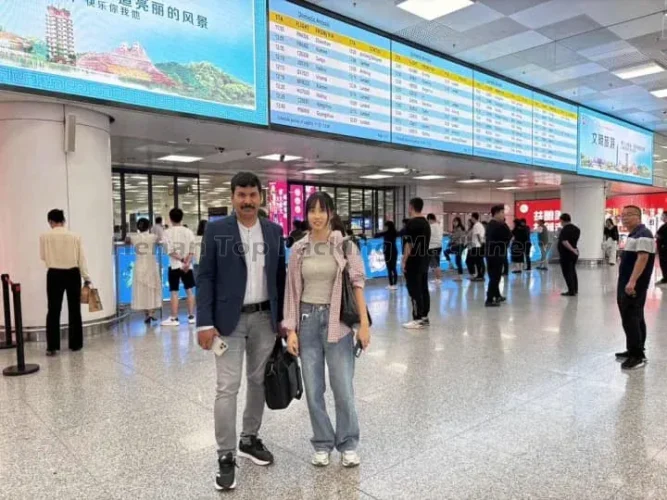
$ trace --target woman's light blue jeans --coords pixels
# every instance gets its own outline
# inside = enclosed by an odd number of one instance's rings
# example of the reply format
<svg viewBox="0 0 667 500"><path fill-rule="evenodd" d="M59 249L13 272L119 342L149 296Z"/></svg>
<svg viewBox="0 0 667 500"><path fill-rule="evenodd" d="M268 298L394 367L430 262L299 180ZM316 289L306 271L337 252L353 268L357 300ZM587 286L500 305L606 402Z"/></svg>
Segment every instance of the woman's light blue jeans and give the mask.
<svg viewBox="0 0 667 500"><path fill-rule="evenodd" d="M301 304L301 316L299 338L303 378L313 433L312 444L316 451L331 452L335 447L340 453L356 450L359 440L359 425L355 404L353 382L355 362L354 349L354 336L351 332L335 344L328 341L329 306ZM336 429L334 430L327 412L324 395L326 390L325 371L325 363L329 370L329 379L335 402L336 420Z"/></svg>

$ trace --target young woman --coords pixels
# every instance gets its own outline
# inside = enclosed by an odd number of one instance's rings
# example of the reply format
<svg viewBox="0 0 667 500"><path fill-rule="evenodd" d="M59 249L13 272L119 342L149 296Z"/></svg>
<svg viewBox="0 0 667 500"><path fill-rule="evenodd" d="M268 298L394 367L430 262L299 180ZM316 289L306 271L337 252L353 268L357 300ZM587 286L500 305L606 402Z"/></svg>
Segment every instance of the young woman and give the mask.
<svg viewBox="0 0 667 500"><path fill-rule="evenodd" d="M385 226L386 230L376 235L377 238L383 238L384 242L383 247L385 261L388 274L389 283L388 290L397 290L398 275L397 272L397 258L398 254L397 243L398 234L394 222L390 221L386 221Z"/></svg>
<svg viewBox="0 0 667 500"><path fill-rule="evenodd" d="M154 312L162 307L162 288L158 264L155 254L155 247L158 242L158 236L149 232L150 228L150 223L148 219L142 218L137 223L138 233L130 235L127 240L133 245L136 256L133 277L131 309L135 311L143 311L145 315L145 323L149 325L157 320Z"/></svg>
<svg viewBox="0 0 667 500"><path fill-rule="evenodd" d="M514 219L514 227L512 230L512 236L513 236L510 248L511 260L514 268L513 273L518 274L523 273L525 258L525 247L527 243L526 233L520 219Z"/></svg>
<svg viewBox="0 0 667 500"><path fill-rule="evenodd" d="M357 338L364 350L370 344L370 333L363 290L365 281L363 264L357 247L342 237L339 231L332 231L330 224L334 209L333 199L325 192L316 192L307 200L306 207L310 232L293 246L288 268L283 325L288 331L288 350L294 355L300 355L303 377L313 434L311 442L315 451L311 463L316 466L328 466L333 448L341 452L343 467L356 467L360 462L357 447L359 440L359 426L354 397L353 380L355 360L355 347L354 332L340 321L343 270L347 267L359 309L362 313ZM336 427L335 432L326 409L324 395L326 386L324 365L328 367L330 382L335 401Z"/></svg>
<svg viewBox="0 0 667 500"><path fill-rule="evenodd" d="M455 259L458 275L455 279L458 281L462 280L463 270L462 255L466 245L466 231L464 226L460 217L455 217L453 221L453 225L450 243L450 251L455 255Z"/></svg>

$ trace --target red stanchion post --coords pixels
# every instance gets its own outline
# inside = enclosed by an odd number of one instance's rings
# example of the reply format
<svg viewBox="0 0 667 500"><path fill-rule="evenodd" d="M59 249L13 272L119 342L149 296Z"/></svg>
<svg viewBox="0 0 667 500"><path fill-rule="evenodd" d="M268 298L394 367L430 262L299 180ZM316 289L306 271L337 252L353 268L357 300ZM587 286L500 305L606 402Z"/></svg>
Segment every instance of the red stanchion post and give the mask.
<svg viewBox="0 0 667 500"><path fill-rule="evenodd" d="M3 375L8 376L19 376L31 374L39 371L40 366L36 364L26 364L25 360L23 330L22 319L21 292L21 285L17 283L13 283L11 287L13 296L14 314L17 349L17 365L8 367L3 370Z"/></svg>
<svg viewBox="0 0 667 500"><path fill-rule="evenodd" d="M5 338L4 342L0 342L0 350L5 349L9 349L17 346L13 343L11 321L10 288L9 284L10 282L9 275L3 273L0 277L2 289L3 310L4 314Z"/></svg>

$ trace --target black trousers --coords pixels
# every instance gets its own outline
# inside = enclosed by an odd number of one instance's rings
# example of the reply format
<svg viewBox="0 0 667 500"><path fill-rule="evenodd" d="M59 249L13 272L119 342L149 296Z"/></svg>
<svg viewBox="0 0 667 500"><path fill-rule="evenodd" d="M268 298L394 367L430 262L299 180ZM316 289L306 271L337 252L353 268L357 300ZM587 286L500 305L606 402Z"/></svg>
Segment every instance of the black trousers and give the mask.
<svg viewBox="0 0 667 500"><path fill-rule="evenodd" d="M526 266L526 270L531 270L532 268L532 264L530 254L532 246L532 243L528 242L528 243L524 244L523 249L524 255L524 259Z"/></svg>
<svg viewBox="0 0 667 500"><path fill-rule="evenodd" d="M627 295L623 290L618 290L618 305L626 338L626 345L631 357L636 357L641 358L644 356L647 333L647 329L644 315L644 311L647 295L647 291L637 291L637 295L633 297Z"/></svg>
<svg viewBox="0 0 667 500"><path fill-rule="evenodd" d="M500 286L500 282L502 277L504 264L506 263L506 257L487 257L487 268L489 279L486 301L489 303L496 301L501 297Z"/></svg>
<svg viewBox="0 0 667 500"><path fill-rule="evenodd" d="M475 269L475 277L479 278L483 278L485 274L485 266L483 254L483 248L473 248L469 249L469 253L471 261L469 267L471 269Z"/></svg>
<svg viewBox="0 0 667 500"><path fill-rule="evenodd" d="M67 294L68 311L69 348L75 350L83 348L83 332L80 300L81 296L81 275L78 268L64 270L60 269L49 269L47 273L47 296L48 302L47 325L47 351L60 351L60 319L64 294Z"/></svg>
<svg viewBox="0 0 667 500"><path fill-rule="evenodd" d="M407 288L413 304L413 319L418 320L428 318L430 310L430 293L428 287L428 271L414 271L408 270L405 275Z"/></svg>
<svg viewBox="0 0 667 500"><path fill-rule="evenodd" d="M576 264L578 260L577 256L563 258L561 255L560 263L562 271L569 293L574 294L578 294L578 278L576 268Z"/></svg>
<svg viewBox="0 0 667 500"><path fill-rule="evenodd" d="M662 279L667 280L667 247L663 248L659 248L658 250L658 254L660 266L662 274Z"/></svg>
<svg viewBox="0 0 667 500"><path fill-rule="evenodd" d="M397 255L394 253L393 255L385 253L385 261L388 274L389 283L391 286L396 285L398 281L397 264Z"/></svg>

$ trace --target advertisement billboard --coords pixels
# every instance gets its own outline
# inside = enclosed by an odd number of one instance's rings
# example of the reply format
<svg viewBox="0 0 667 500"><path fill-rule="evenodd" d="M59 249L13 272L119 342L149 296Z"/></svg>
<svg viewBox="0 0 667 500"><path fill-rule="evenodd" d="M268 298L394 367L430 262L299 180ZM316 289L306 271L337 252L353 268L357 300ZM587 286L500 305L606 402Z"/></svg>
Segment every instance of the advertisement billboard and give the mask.
<svg viewBox="0 0 667 500"><path fill-rule="evenodd" d="M258 124L267 124L266 7L264 0L30 0L3 0L0 4L0 84L155 109Z"/></svg>
<svg viewBox="0 0 667 500"><path fill-rule="evenodd" d="M579 160L577 173L584 175L598 177L611 180L653 185L653 133L630 124L584 108L580 108L579 117L580 122L579 131Z"/></svg>

